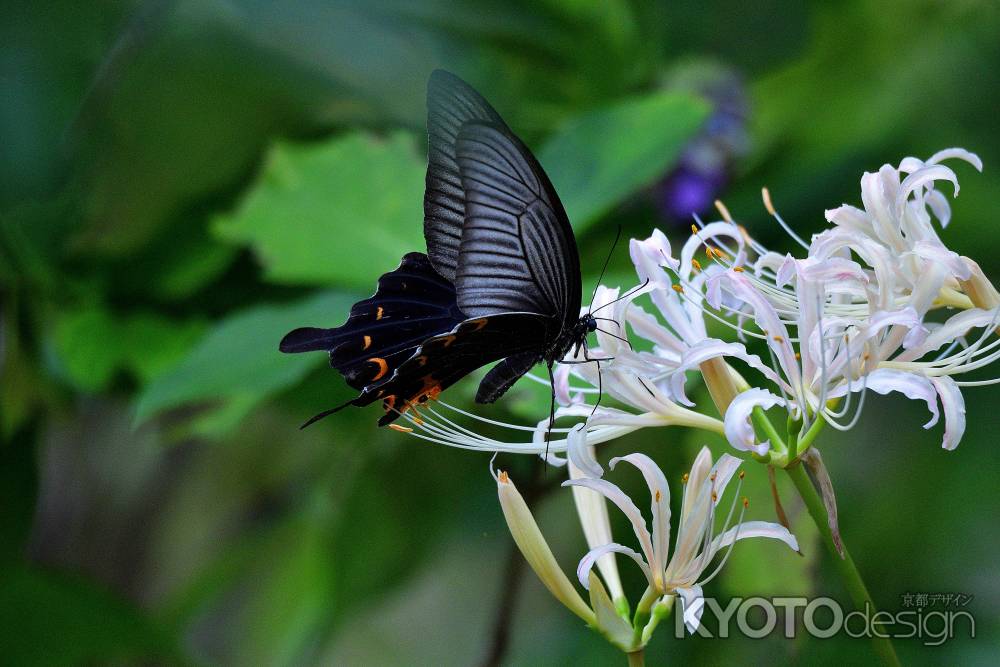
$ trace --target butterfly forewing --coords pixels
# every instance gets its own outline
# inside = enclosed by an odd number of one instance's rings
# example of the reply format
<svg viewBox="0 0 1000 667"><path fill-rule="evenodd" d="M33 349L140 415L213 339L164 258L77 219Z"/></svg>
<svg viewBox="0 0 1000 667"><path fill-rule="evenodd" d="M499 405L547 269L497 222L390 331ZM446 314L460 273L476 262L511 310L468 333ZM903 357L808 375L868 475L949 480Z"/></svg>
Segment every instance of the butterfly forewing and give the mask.
<svg viewBox="0 0 1000 667"><path fill-rule="evenodd" d="M572 231L562 206L540 166L525 146L504 128L480 123L467 123L460 132L456 146L456 154L465 194L465 220L455 284L460 309L469 316L482 316L505 312L529 312L554 317L566 325L578 317L580 302L580 284L577 251Z"/></svg>
<svg viewBox="0 0 1000 667"><path fill-rule="evenodd" d="M487 101L463 81L448 72L437 70L430 76L427 97L428 167L426 174L424 202L424 232L429 257L437 272L450 281L454 281L457 267L464 219L465 197L455 153L457 137L463 125L473 121L487 122L506 127L502 119Z"/></svg>

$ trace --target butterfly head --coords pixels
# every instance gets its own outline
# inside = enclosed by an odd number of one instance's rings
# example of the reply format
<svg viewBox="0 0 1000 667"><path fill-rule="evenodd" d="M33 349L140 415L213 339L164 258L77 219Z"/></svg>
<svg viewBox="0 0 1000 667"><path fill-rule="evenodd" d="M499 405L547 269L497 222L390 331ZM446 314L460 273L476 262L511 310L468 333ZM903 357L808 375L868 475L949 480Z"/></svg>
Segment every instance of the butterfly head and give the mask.
<svg viewBox="0 0 1000 667"><path fill-rule="evenodd" d="M596 318L592 314L588 313L581 318L580 323L587 333L591 333L596 331L598 327Z"/></svg>

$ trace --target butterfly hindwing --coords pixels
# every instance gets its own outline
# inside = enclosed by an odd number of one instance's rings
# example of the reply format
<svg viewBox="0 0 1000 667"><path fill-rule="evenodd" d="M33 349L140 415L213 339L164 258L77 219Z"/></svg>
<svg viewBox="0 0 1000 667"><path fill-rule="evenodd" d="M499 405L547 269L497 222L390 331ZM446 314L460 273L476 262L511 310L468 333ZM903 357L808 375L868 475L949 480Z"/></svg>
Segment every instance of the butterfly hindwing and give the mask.
<svg viewBox="0 0 1000 667"><path fill-rule="evenodd" d="M460 309L469 316L483 316L512 311L530 312L556 317L566 326L577 319L580 306L579 260L574 237L563 207L545 173L527 148L504 127L474 122L463 125L457 140L456 153L465 195L465 220L455 284Z"/></svg>
<svg viewBox="0 0 1000 667"><path fill-rule="evenodd" d="M450 330L464 318L457 308L454 287L435 272L426 255L419 253L408 253L397 269L380 277L376 295L355 304L346 323L340 327L329 329L307 327L294 330L281 341L280 350L284 352L299 352L324 349L329 352L331 365L341 373L350 386L357 389L388 379L399 365L404 362L423 341L432 336Z"/></svg>
<svg viewBox="0 0 1000 667"><path fill-rule="evenodd" d="M495 316L466 320L449 332L429 338L396 371L388 381L367 387L349 404L363 406L381 400L386 413L379 421L380 426L396 420L401 413L425 403L467 375L486 364L509 357L518 357L519 379L533 364L525 366L526 356L533 356L536 361L541 359L544 344L553 327L559 326L550 318L524 313L508 313ZM505 391L518 378L514 378L504 387ZM498 388L491 385L493 393Z"/></svg>

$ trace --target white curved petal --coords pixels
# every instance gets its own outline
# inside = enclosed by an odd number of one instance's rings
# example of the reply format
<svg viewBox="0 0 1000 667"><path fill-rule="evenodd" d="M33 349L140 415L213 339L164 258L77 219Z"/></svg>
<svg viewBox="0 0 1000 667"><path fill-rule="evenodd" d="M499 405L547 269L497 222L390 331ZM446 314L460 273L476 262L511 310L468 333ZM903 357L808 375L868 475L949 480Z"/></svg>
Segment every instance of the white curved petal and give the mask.
<svg viewBox="0 0 1000 667"><path fill-rule="evenodd" d="M765 410L783 402L782 398L760 388L751 388L735 397L726 412L724 420L724 431L728 441L735 448L742 451L753 451L763 456L770 448L769 440L756 445L756 436L750 421L750 416L754 408L759 407Z"/></svg>
<svg viewBox="0 0 1000 667"><path fill-rule="evenodd" d="M694 369L704 362L713 358L724 357L732 357L740 360L761 373L771 381L783 386L786 390L790 389L788 383L769 366L764 363L757 355L748 353L744 345L740 343L729 343L713 338L708 338L696 344L685 350L677 367L677 372L682 372Z"/></svg>
<svg viewBox="0 0 1000 667"><path fill-rule="evenodd" d="M934 190L927 195L925 202L939 222L942 228L946 228L950 222L951 216L951 207L946 197L940 191Z"/></svg>
<svg viewBox="0 0 1000 667"><path fill-rule="evenodd" d="M704 482L708 477L712 468L712 457L709 448L703 445L692 465L684 490L680 523L686 522L700 490Z"/></svg>
<svg viewBox="0 0 1000 667"><path fill-rule="evenodd" d="M895 369L880 368L867 375L866 378L853 381L850 388L852 392L860 392L865 385L868 389L880 394L885 395L891 392L899 392L913 400L924 400L932 417L924 426L926 430L936 424L939 418L939 412L937 404L937 392L930 379L923 375ZM845 395L845 386L841 385L829 394L832 399Z"/></svg>
<svg viewBox="0 0 1000 667"><path fill-rule="evenodd" d="M776 273L775 282L779 287L789 285L797 273L796 260L789 254L786 255Z"/></svg>
<svg viewBox="0 0 1000 667"><path fill-rule="evenodd" d="M901 216L906 201L914 190L925 186L934 187L936 181L943 180L953 183L954 188L953 197L959 195L959 185L957 177L950 168L940 165L929 165L915 171L906 177L900 185L895 202L897 216Z"/></svg>
<svg viewBox="0 0 1000 667"><path fill-rule="evenodd" d="M835 209L830 209L825 211L825 217L827 221L843 229L861 233L866 236L874 236L874 232L871 221L866 212L850 205L845 204Z"/></svg>
<svg viewBox="0 0 1000 667"><path fill-rule="evenodd" d="M776 539L782 541L795 551L799 551L799 545L794 535L785 527L776 523L761 521L746 521L727 530L722 534L714 538L711 544L710 553L714 555L720 550L740 540L757 537Z"/></svg>
<svg viewBox="0 0 1000 667"><path fill-rule="evenodd" d="M947 450L955 449L963 436L966 425L964 398L959 387L952 378L944 376L930 378L939 395L945 418L945 429L942 447Z"/></svg>
<svg viewBox="0 0 1000 667"><path fill-rule="evenodd" d="M633 559L642 570L648 581L652 584L652 577L649 567L640 554L625 546L615 543L609 543L591 549L581 560L578 565L577 572L578 579L585 589L590 589L589 580L590 573L594 566L603 556L613 553L623 554Z"/></svg>
<svg viewBox="0 0 1000 667"><path fill-rule="evenodd" d="M605 498L592 490L581 487L573 487L572 492L577 512L588 546L592 549L613 542L612 533ZM597 557L597 566L607 585L613 598L618 599L624 595L616 560L611 552ZM582 477L584 473L571 464L569 468L570 478L574 479Z"/></svg>
<svg viewBox="0 0 1000 667"><path fill-rule="evenodd" d="M654 570L664 568L669 554L670 526L670 490L666 479L662 471L650 457L640 453L635 453L613 458L608 464L613 470L619 461L625 461L636 467L642 474L649 489L651 498L652 537L655 559L649 563Z"/></svg>
<svg viewBox="0 0 1000 667"><path fill-rule="evenodd" d="M926 354L933 352L967 334L973 328L985 327L995 323L996 314L994 310L968 309L952 316L928 334L921 344L898 355L894 360L901 361L911 361L917 359Z"/></svg>
<svg viewBox="0 0 1000 667"><path fill-rule="evenodd" d="M857 262L841 257L830 257L823 259L810 258L797 262L803 279L815 282L842 281L847 282L868 283L868 276Z"/></svg>
<svg viewBox="0 0 1000 667"><path fill-rule="evenodd" d="M573 401L570 392L570 385L569 380L571 368L569 365L559 364L553 372L553 388L555 392L557 401L561 406L570 405Z"/></svg>
<svg viewBox="0 0 1000 667"><path fill-rule="evenodd" d="M599 478L603 475L604 471L594 455L594 447L587 444L585 424L581 423L574 426L567 436L567 457L570 463L585 475L591 477Z"/></svg>
<svg viewBox="0 0 1000 667"><path fill-rule="evenodd" d="M655 229L650 237L643 240L631 239L629 245L631 258L638 276L641 281L649 280L651 285L663 288L669 288L671 282L667 273L662 268L666 266L676 271L679 262L672 256L670 242L660 230Z"/></svg>
<svg viewBox="0 0 1000 667"><path fill-rule="evenodd" d="M983 163L977 154L958 147L953 147L936 152L925 162L928 164L935 164L947 159L960 159L972 165L977 171L982 172L983 168Z"/></svg>
<svg viewBox="0 0 1000 667"><path fill-rule="evenodd" d="M960 280L968 280L971 276L971 269L957 253L950 250L940 243L924 240L916 242L913 247L913 252L918 256L941 264L946 267L949 273Z"/></svg>
<svg viewBox="0 0 1000 667"><path fill-rule="evenodd" d="M652 537L648 529L645 521L640 511L628 495L623 492L618 486L604 479L583 478L564 481L562 486L578 486L591 489L599 493L616 505L626 516L629 520L639 543L646 562L651 563L655 560L653 549Z"/></svg>

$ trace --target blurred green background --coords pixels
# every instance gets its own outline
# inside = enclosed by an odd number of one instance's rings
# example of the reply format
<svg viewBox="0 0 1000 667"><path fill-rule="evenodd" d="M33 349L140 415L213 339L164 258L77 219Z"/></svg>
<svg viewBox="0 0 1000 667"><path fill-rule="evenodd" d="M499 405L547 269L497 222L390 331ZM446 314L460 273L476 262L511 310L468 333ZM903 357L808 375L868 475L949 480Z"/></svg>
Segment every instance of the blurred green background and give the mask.
<svg viewBox="0 0 1000 667"><path fill-rule="evenodd" d="M620 223L628 236L645 237L657 226L682 241L689 221L673 214L721 197L756 237L777 248L788 247L760 205L759 187L767 185L782 215L806 235L823 227L823 209L858 201L861 172L957 144L977 152L987 165L984 175L958 165L962 188L945 241L1000 278L1000 131L1000 9L992 0L843 0L827 3L519 0L149 2L5 2L0 30L0 374L0 663L16 665L163 664L215 665L479 664L491 653L502 592L518 586L503 664L620 664L624 660L554 601L534 578L509 576L510 545L487 471L488 456L434 446L375 427L376 410L343 412L301 432L302 420L350 395L321 354L290 357L276 352L281 334L299 325L335 326L407 250L421 250L424 87L431 69L445 66L479 87L540 157L574 218L588 290ZM904 663L995 664L1000 625L995 388L967 390L968 430L957 452L941 451L939 430L921 431L922 409L897 397L871 397L860 425L847 435L824 434L819 443L838 489L843 533L880 606L900 611L903 593L972 594L977 634L930 648L913 639L896 642ZM847 599L800 505L782 488L806 557L799 558L772 544L743 543L707 594L719 596L827 594ZM676 639L663 627L647 651L648 664L856 664L873 660L864 639ZM725 446L698 433L675 429L642 432L604 451L646 450L677 480L701 443ZM568 570L585 551L568 491L555 491L538 503L539 520ZM547 413L546 398L522 381L488 416L532 424ZM763 468L747 465L752 518L773 519ZM618 246L606 283L634 283L625 247ZM537 461L508 456L499 462L526 483ZM633 600L641 592L638 573L622 565ZM456 401L470 403L472 381L450 391Z"/></svg>

